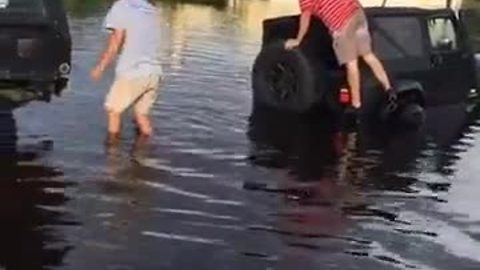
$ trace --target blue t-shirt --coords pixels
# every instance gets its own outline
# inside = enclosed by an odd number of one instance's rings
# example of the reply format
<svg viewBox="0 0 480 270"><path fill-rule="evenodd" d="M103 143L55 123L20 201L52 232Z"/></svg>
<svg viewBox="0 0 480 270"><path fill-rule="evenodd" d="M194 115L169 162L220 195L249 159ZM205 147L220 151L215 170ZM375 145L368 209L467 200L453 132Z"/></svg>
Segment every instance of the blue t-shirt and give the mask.
<svg viewBox="0 0 480 270"><path fill-rule="evenodd" d="M122 29L126 30L126 36L121 53L117 62L116 75L121 76L136 77L152 75L162 75L160 44L161 39L160 16L157 8L146 0L118 0L112 7L108 13L105 20L104 27L109 30L116 29Z"/></svg>

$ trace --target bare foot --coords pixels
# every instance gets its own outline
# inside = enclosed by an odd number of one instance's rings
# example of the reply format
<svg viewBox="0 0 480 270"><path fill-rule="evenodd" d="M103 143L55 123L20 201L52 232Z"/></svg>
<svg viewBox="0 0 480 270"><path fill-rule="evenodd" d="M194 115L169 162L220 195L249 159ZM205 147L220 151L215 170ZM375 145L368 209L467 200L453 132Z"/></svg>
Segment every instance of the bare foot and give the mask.
<svg viewBox="0 0 480 270"><path fill-rule="evenodd" d="M146 136L148 137L152 136L153 132L153 128L152 126L148 115L140 114L136 114L135 118L137 126L137 133L142 136Z"/></svg>

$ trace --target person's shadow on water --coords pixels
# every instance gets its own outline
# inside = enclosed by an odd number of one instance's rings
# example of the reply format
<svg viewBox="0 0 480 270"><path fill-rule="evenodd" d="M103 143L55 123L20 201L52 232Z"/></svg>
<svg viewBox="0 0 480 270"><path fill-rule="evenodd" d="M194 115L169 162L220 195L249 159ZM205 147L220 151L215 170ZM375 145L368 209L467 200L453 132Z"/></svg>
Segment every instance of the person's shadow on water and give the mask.
<svg viewBox="0 0 480 270"><path fill-rule="evenodd" d="M38 162L40 152L49 150L50 144L46 143L39 146L28 147L34 150L19 151L17 145L17 133L16 122L11 109L0 109L0 240L0 269L49 269L53 267L62 265L67 252L72 248L56 229L47 229L47 227L74 225L64 212L48 209L62 207L68 199L63 192L49 192L49 190L62 190L67 186L59 179L63 173L56 168L43 165Z"/></svg>

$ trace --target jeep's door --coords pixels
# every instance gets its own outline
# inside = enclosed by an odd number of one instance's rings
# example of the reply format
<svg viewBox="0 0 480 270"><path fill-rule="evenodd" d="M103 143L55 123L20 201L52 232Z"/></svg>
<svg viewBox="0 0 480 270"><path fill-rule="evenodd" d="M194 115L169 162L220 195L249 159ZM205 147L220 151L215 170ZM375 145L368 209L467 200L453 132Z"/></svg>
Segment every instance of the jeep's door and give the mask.
<svg viewBox="0 0 480 270"><path fill-rule="evenodd" d="M461 25L452 11L445 11L426 18L429 43L431 72L429 76L430 86L427 103L438 104L453 103L465 101L470 91L475 83L473 71L473 56L470 49L464 32Z"/></svg>

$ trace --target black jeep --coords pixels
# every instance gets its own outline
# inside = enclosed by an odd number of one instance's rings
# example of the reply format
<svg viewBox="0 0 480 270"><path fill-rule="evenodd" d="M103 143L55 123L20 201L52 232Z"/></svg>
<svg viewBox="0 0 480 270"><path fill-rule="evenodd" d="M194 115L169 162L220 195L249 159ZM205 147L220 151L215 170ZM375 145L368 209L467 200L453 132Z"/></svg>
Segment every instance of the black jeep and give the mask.
<svg viewBox="0 0 480 270"><path fill-rule="evenodd" d="M0 0L0 97L5 92L14 90L16 91L33 93L40 99L49 100L52 94L59 94L66 87L71 68L71 39L67 19L62 0Z"/></svg>
<svg viewBox="0 0 480 270"><path fill-rule="evenodd" d="M373 8L365 8L369 23L374 50L384 64L398 92L398 108L390 114L415 113L423 117L423 106L465 102L471 90L477 86L475 61L461 17L449 9L439 9L435 10L414 8ZM300 113L308 112L315 107L326 109L331 112L342 112L344 108L341 103L340 90L346 81L344 69L339 66L333 52L331 38L326 28L321 21L314 19L307 35L299 48L291 51L284 50L285 40L296 36L300 16L289 16L265 20L263 24L263 42L262 49L255 62L252 74L254 108L265 107ZM385 115L386 94L381 89L368 69L362 67L362 94L363 100L362 115Z"/></svg>

